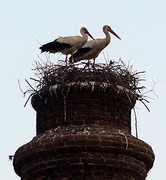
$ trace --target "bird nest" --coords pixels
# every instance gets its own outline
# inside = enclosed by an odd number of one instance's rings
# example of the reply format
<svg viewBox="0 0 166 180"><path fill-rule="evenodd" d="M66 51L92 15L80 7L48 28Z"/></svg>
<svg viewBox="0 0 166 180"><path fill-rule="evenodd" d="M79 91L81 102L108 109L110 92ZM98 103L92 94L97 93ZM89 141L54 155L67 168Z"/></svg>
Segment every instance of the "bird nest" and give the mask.
<svg viewBox="0 0 166 180"><path fill-rule="evenodd" d="M27 79L26 81L30 87L27 91L23 92L25 96L25 94L30 93L29 97L25 104L26 105L30 97L35 94L40 92L44 88L50 89L56 91L59 87L64 90L66 87L66 91L69 91L69 87L74 86L80 86L80 88L85 87L91 87L93 91L95 85L104 91L108 88L112 88L115 92L119 93L120 91L126 94L128 98L134 97L135 100L140 100L146 107L148 109L145 102L149 102L143 98L142 92L145 87L140 85L143 80L142 75L146 72L144 71L138 72L133 70L132 65L127 65L121 60L117 61L111 61L107 64L101 63L92 64L90 63L80 62L76 64L66 64L60 61L56 64L54 64L49 61L45 62L41 61L36 61L33 69L35 72L36 78L29 78L35 82L35 88Z"/></svg>

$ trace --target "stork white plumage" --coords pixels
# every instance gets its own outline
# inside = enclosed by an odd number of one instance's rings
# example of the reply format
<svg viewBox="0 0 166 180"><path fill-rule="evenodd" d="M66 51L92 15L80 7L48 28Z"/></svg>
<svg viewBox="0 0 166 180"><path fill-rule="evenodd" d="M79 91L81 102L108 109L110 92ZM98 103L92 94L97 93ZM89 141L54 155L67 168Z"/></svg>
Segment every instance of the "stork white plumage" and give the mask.
<svg viewBox="0 0 166 180"><path fill-rule="evenodd" d="M70 54L72 55L75 51L83 46L87 41L89 36L93 39L94 39L90 33L88 32L87 28L83 27L80 30L80 32L82 36L74 36L60 37L51 42L48 43L41 46L39 49L41 49L41 52L58 53L58 52L63 54L66 55L66 59L65 59L67 62L67 58L68 54Z"/></svg>
<svg viewBox="0 0 166 180"><path fill-rule="evenodd" d="M79 49L73 54L72 59L70 56L70 61L71 63L73 59L74 63L79 61L82 60L88 60L93 59L95 64L95 60L96 58L105 47L109 44L111 40L111 36L110 36L109 32L116 36L117 38L121 39L111 28L109 25L105 25L104 27L103 25L103 31L106 36L105 38L101 38L93 40L88 41L83 47Z"/></svg>

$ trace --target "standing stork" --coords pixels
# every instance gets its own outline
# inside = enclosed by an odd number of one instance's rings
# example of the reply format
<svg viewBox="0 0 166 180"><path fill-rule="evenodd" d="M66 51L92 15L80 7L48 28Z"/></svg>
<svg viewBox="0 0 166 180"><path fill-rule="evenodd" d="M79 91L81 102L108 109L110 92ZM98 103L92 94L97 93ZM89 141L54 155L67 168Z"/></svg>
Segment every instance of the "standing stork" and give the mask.
<svg viewBox="0 0 166 180"><path fill-rule="evenodd" d="M105 47L109 44L111 40L111 36L110 36L109 32L111 33L121 40L121 38L113 31L109 25L105 25L104 27L103 25L103 31L106 36L105 38L100 38L93 40L88 41L84 46L76 51L72 56L72 57L69 58L70 62L74 61L74 63L79 61L82 60L88 60L93 59L94 61L93 65L95 62L95 60L96 58Z"/></svg>
<svg viewBox="0 0 166 180"><path fill-rule="evenodd" d="M80 30L80 32L82 36L72 36L60 37L51 42L48 43L41 46L39 49L41 49L41 52L58 53L58 52L63 54L67 56L66 57L65 61L67 61L67 58L68 54L71 54L71 57L76 50L81 48L87 41L89 36L93 39L94 39L90 33L88 32L87 28L83 27Z"/></svg>

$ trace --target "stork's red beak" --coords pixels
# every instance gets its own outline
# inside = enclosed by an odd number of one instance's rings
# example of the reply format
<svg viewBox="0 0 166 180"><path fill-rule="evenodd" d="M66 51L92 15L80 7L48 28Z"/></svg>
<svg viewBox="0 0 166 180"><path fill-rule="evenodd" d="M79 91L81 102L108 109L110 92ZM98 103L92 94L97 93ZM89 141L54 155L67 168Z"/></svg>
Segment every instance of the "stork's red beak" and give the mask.
<svg viewBox="0 0 166 180"><path fill-rule="evenodd" d="M94 40L93 36L87 31L86 30L87 35L93 39Z"/></svg>
<svg viewBox="0 0 166 180"><path fill-rule="evenodd" d="M121 40L121 38L111 29L108 30L114 35Z"/></svg>

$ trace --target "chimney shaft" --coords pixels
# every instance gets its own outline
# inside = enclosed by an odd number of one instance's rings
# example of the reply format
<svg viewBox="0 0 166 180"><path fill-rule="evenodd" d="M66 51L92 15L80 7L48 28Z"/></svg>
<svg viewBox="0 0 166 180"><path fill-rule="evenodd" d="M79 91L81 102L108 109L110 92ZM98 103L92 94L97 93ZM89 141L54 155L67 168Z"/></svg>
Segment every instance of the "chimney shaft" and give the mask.
<svg viewBox="0 0 166 180"><path fill-rule="evenodd" d="M14 158L14 167L15 171L21 178L21 180L145 180L148 172L153 167L154 158L154 154L150 146L141 140L131 135L131 109L135 106L136 99L130 91L119 86L116 90L111 85L102 85L94 82L87 84L83 83L71 85L66 85L65 88L57 85L43 88L32 97L32 107L36 110L37 130L37 135L28 143L19 148L16 152Z"/></svg>

